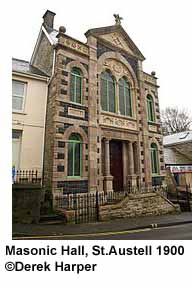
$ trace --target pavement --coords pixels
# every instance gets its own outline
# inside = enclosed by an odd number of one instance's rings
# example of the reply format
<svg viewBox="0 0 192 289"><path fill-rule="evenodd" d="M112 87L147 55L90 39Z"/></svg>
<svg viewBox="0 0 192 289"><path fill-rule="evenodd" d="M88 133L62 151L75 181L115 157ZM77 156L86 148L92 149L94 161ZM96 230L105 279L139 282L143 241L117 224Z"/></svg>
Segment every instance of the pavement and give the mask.
<svg viewBox="0 0 192 289"><path fill-rule="evenodd" d="M119 232L124 231L139 230L147 228L154 228L172 226L187 224L192 223L192 212L183 212L185 213L171 215L155 216L148 216L142 217L113 220L106 222L102 222L82 224L20 224L13 224L12 229L12 234L13 238L22 237L30 237L57 236L62 235L69 236L82 235L92 234L112 232Z"/></svg>

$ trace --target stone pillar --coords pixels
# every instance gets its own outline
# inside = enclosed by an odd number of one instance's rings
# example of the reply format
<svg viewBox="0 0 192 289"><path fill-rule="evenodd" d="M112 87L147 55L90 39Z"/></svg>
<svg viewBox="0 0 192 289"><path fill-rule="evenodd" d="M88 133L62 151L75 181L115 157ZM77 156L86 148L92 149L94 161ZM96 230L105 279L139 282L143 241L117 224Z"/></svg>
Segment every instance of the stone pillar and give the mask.
<svg viewBox="0 0 192 289"><path fill-rule="evenodd" d="M104 191L107 192L108 192L113 190L113 176L111 176L110 171L110 151L109 140L107 139L104 140L105 148L105 161L104 159L105 164L105 168L104 185Z"/></svg>
<svg viewBox="0 0 192 289"><path fill-rule="evenodd" d="M139 143L140 142L136 141L133 146L134 162L134 166L135 174L140 175L140 156L139 158L140 154L139 147Z"/></svg>
<svg viewBox="0 0 192 289"><path fill-rule="evenodd" d="M129 141L128 144L128 153L129 169L129 174L128 179L130 183L131 187L136 187L136 177L135 172L134 161L134 157L133 142Z"/></svg>
<svg viewBox="0 0 192 289"><path fill-rule="evenodd" d="M140 142L136 141L133 146L134 162L134 168L137 180L137 186L140 191L141 180L140 177L141 179L140 168L140 159L139 157L140 153L139 148L139 143Z"/></svg>
<svg viewBox="0 0 192 289"><path fill-rule="evenodd" d="M89 191L91 192L95 192L97 188L97 131L98 133L97 124L97 70L97 40L93 36L89 36L88 38L89 52L89 97L88 101L89 123L88 131L89 137L89 142L88 146L89 154Z"/></svg>
<svg viewBox="0 0 192 289"><path fill-rule="evenodd" d="M110 153L109 144L109 140L107 139L104 140L105 146L105 176L109 176L110 174Z"/></svg>
<svg viewBox="0 0 192 289"><path fill-rule="evenodd" d="M144 76L143 75L142 63L140 60L138 63L138 69L137 73L139 82L140 95L141 103L141 109L142 129L142 139L143 143L144 159L144 169L145 181L145 185L150 186L151 186L152 177L151 168L150 170L151 165L149 145L149 139L147 113L146 99L145 88Z"/></svg>
<svg viewBox="0 0 192 289"><path fill-rule="evenodd" d="M122 144L122 152L123 168L123 185L126 190L127 181L128 169L128 146L127 148L128 143L125 141L123 141Z"/></svg>
<svg viewBox="0 0 192 289"><path fill-rule="evenodd" d="M129 166L129 175L133 175L134 173L134 161L133 148L133 144L130 140L128 143L128 150Z"/></svg>

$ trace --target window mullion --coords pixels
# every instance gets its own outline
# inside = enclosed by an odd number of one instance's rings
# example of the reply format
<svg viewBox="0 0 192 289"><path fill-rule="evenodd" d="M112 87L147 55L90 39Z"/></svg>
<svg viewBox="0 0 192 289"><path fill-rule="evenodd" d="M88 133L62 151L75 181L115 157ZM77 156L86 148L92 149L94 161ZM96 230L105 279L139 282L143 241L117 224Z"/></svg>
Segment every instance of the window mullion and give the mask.
<svg viewBox="0 0 192 289"><path fill-rule="evenodd" d="M152 102L150 100L150 116L152 122L153 120L153 111Z"/></svg>
<svg viewBox="0 0 192 289"><path fill-rule="evenodd" d="M116 81L112 82L114 83L114 102L115 102L114 104L115 114L118 110L117 105L117 101L116 96L117 98L116 93Z"/></svg>
<svg viewBox="0 0 192 289"><path fill-rule="evenodd" d="M124 86L124 101L125 111L125 115L127 115L127 107L126 94L126 86Z"/></svg>
<svg viewBox="0 0 192 289"><path fill-rule="evenodd" d="M73 141L73 176L75 176L75 144Z"/></svg>
<svg viewBox="0 0 192 289"><path fill-rule="evenodd" d="M130 109L130 116L132 116L133 115L132 110L132 99L131 88L129 88L129 95Z"/></svg>
<svg viewBox="0 0 192 289"><path fill-rule="evenodd" d="M80 94L80 99L81 105L83 103L82 99L83 95L83 79L84 78L80 77L80 87L81 85L80 90L81 96Z"/></svg>
<svg viewBox="0 0 192 289"><path fill-rule="evenodd" d="M82 145L80 142L80 177L82 174Z"/></svg>
<svg viewBox="0 0 192 289"><path fill-rule="evenodd" d="M76 96L77 92L76 89L77 91L77 86L76 75L73 77L75 78L74 85L74 102L76 102L77 97Z"/></svg>
<svg viewBox="0 0 192 289"><path fill-rule="evenodd" d="M107 111L109 111L109 82L110 81L106 80L107 88Z"/></svg>
<svg viewBox="0 0 192 289"><path fill-rule="evenodd" d="M152 164L152 173L154 173L154 157L153 148L151 152Z"/></svg>
<svg viewBox="0 0 192 289"><path fill-rule="evenodd" d="M158 152L159 151L155 150L155 157L156 169L155 168L157 174L159 172L158 165Z"/></svg>

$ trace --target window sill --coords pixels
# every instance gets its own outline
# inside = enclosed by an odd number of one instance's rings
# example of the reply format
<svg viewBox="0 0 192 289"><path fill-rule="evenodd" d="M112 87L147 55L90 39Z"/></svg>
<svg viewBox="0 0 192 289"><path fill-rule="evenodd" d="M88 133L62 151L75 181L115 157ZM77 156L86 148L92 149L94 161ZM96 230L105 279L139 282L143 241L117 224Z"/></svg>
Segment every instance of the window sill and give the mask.
<svg viewBox="0 0 192 289"><path fill-rule="evenodd" d="M15 111L15 110L11 112L14 114L28 115L27 114L27 113L20 111Z"/></svg>
<svg viewBox="0 0 192 289"><path fill-rule="evenodd" d="M159 123L151 121L148 121L148 125L159 125Z"/></svg>
<svg viewBox="0 0 192 289"><path fill-rule="evenodd" d="M112 116L121 118L129 120L136 121L136 118L135 117L127 116L116 113L106 111L102 110L101 109L101 114L110 115Z"/></svg>
<svg viewBox="0 0 192 289"><path fill-rule="evenodd" d="M85 107L85 105L80 103L70 101L69 103L72 104L82 107Z"/></svg>
<svg viewBox="0 0 192 289"><path fill-rule="evenodd" d="M70 181L79 181L88 180L88 177L86 177L78 176L80 177L76 176L78 177L67 176L63 178L65 179L63 180Z"/></svg>

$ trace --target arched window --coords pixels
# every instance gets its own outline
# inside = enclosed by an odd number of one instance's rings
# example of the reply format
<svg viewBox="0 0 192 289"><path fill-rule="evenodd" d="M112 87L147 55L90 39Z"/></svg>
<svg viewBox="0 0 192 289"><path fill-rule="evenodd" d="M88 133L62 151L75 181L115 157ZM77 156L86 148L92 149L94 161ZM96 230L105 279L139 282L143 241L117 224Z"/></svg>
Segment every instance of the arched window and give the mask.
<svg viewBox="0 0 192 289"><path fill-rule="evenodd" d="M120 114L123 115L132 116L132 103L131 94L130 85L128 81L124 78L121 78L119 81L119 106Z"/></svg>
<svg viewBox="0 0 192 289"><path fill-rule="evenodd" d="M70 100L73 102L80 103L81 105L82 101L82 87L83 87L82 83L83 79L81 70L78 68L72 68L71 72L70 89Z"/></svg>
<svg viewBox="0 0 192 289"><path fill-rule="evenodd" d="M152 174L158 174L159 172L159 168L158 153L158 148L156 144L154 143L152 143L151 146L151 160Z"/></svg>
<svg viewBox="0 0 192 289"><path fill-rule="evenodd" d="M116 112L115 92L115 81L111 73L107 71L106 71L101 74L101 104L102 110L112 112Z"/></svg>
<svg viewBox="0 0 192 289"><path fill-rule="evenodd" d="M81 176L82 166L82 141L81 137L78 134L72 133L69 139L68 146L68 176L75 177L79 177Z"/></svg>
<svg viewBox="0 0 192 289"><path fill-rule="evenodd" d="M154 108L153 97L151 95L147 95L147 107L148 117L148 121L154 122L155 121Z"/></svg>

